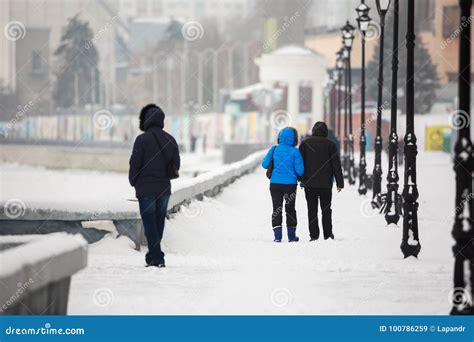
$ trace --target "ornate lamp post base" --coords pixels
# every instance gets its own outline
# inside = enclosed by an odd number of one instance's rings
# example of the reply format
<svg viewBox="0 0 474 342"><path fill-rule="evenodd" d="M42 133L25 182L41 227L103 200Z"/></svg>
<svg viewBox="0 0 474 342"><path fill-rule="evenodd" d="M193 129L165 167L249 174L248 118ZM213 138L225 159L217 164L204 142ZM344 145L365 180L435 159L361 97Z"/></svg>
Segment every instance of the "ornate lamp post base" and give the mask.
<svg viewBox="0 0 474 342"><path fill-rule="evenodd" d="M348 181L350 185L354 185L356 182L355 162L354 161L354 152L353 137L352 132L349 136L349 148L348 167L348 172L349 174Z"/></svg>
<svg viewBox="0 0 474 342"><path fill-rule="evenodd" d="M366 160L365 148L366 144L365 133L364 130L361 134L360 141L360 150L359 175L359 186L358 191L360 195L364 195L367 194L367 184L366 165L367 167Z"/></svg>
<svg viewBox="0 0 474 342"><path fill-rule="evenodd" d="M349 156L348 152L349 144L349 140L347 136L345 136L344 139L343 143L344 145L343 164L343 172L344 178L349 178Z"/></svg>
<svg viewBox="0 0 474 342"><path fill-rule="evenodd" d="M398 170L398 136L394 130L390 135L389 150L389 171L387 177L387 193L382 194L382 202L383 202L381 210L384 213L387 224L398 224L402 211L403 200L401 195L398 192L399 187L398 183L399 179Z"/></svg>
<svg viewBox="0 0 474 342"><path fill-rule="evenodd" d="M405 241L403 241L400 247L405 258L412 256L417 257L421 249L421 246L418 241L417 244L413 245L412 245Z"/></svg>
<svg viewBox="0 0 474 342"><path fill-rule="evenodd" d="M417 139L415 135L412 131L413 126L411 125L405 137L405 146L404 150L405 160L405 179L403 193L403 236L401 246L401 250L405 258L412 256L417 257L421 249L418 233L418 209L419 205L417 201L419 196L416 179L416 167L417 145Z"/></svg>

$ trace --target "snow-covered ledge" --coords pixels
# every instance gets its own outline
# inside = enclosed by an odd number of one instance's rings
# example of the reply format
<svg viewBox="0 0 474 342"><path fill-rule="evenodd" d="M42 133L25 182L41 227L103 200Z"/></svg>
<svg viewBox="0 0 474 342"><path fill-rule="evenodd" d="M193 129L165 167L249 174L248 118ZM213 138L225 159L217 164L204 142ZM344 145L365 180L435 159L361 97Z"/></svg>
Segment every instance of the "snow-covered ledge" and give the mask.
<svg viewBox="0 0 474 342"><path fill-rule="evenodd" d="M63 233L55 233L47 235L40 235L0 236L0 258L1 262L0 275L0 281L3 286L0 292L0 315L44 315L48 314L63 315L67 313L67 308L70 280L72 275L87 266L87 242L80 234L74 235Z"/></svg>
<svg viewBox="0 0 474 342"><path fill-rule="evenodd" d="M33 221L41 220L56 221L120 220L140 219L138 204L130 198L117 198L110 202L107 208L94 207L94 198L92 195L88 203L71 203L67 204L67 208L63 209L65 203L57 202L58 208L55 207L55 203L28 203L19 217L14 220ZM223 165L212 171L204 173L194 178L186 179L178 179L172 181L172 194L170 199L168 208L171 210L183 203L194 198L206 195L212 195L212 193L229 184L239 177L249 172L257 167L263 158L265 151L260 151L254 153L242 160L231 164ZM12 220L11 216L8 216L5 210L0 210L0 220ZM133 192L131 191L129 196L133 198ZM6 203L0 203L2 206Z"/></svg>
<svg viewBox="0 0 474 342"><path fill-rule="evenodd" d="M7 215L7 210L0 211L0 220L6 220L4 223L3 234L45 234L53 232L62 231L73 233L82 233L90 243L99 240L107 231L99 227L97 223L103 221L112 221L119 234L126 235L136 242L138 248L140 243L144 240L138 228L141 223L138 204L134 198L133 189L129 188L129 193L125 194L121 193L116 196L98 199L92 194L88 197L79 197L73 202L66 202L52 195L51 200L36 203L28 202L21 209L21 215L17 215L13 218ZM205 196L215 196L225 187L240 177L254 170L260 163L266 151L260 151L252 154L240 161L221 166L212 171L204 173L194 178L188 179L177 179L172 181L172 193L168 207L169 213L174 213L178 211L181 205L196 198L200 199ZM6 203L0 203L4 208Z"/></svg>

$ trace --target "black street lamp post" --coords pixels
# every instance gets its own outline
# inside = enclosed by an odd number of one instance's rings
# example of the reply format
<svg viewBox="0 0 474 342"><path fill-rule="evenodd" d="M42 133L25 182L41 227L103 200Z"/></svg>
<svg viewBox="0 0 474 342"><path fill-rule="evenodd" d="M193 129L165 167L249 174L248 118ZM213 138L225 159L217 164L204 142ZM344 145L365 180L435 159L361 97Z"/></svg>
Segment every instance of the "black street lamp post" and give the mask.
<svg viewBox="0 0 474 342"><path fill-rule="evenodd" d="M351 58L351 54L352 46L354 38L354 32L355 28L347 21L342 30L342 34L346 64L347 81L347 85L346 92L347 90L348 122L347 149L347 171L348 181L351 185L355 184L355 174L354 151L353 127L352 104L352 81Z"/></svg>
<svg viewBox="0 0 474 342"><path fill-rule="evenodd" d="M348 113L347 109L349 93L347 83L348 85L347 64L347 55L348 57L347 49L343 47L342 50L342 59L344 62L344 133L343 150L342 163L342 167L344 174L344 178L349 178L349 152L348 154L349 146L349 136L348 117Z"/></svg>
<svg viewBox="0 0 474 342"><path fill-rule="evenodd" d="M406 132L404 140L404 156L405 160L404 165L404 169L403 210L403 233L401 247L402 252L405 258L412 256L418 257L421 247L419 242L418 229L418 204L417 200L419 195L417 187L416 167L417 151L417 140L414 130L414 59L415 37L414 21L415 19L415 0L408 0L407 9L407 24L406 45L407 49L406 72Z"/></svg>
<svg viewBox="0 0 474 342"><path fill-rule="evenodd" d="M397 104L398 100L397 96L398 76L398 40L399 18L399 0L394 0L393 48L392 53L392 74L391 97L391 124L388 149L389 157L389 169L387 175L387 194L383 196L384 200L384 209L386 224L397 224L401 215L401 207L402 205L401 196L398 192L399 187L398 183L399 179L398 168L398 150L397 119Z"/></svg>
<svg viewBox="0 0 474 342"><path fill-rule="evenodd" d="M454 272L454 288L452 294L453 306L450 314L458 315L463 314L474 315L474 309L472 301L474 290L474 245L473 216L474 212L473 203L473 178L474 160L472 154L472 143L470 131L471 117L471 96L471 12L472 0L460 0L461 14L460 25L459 62L458 91L459 101L459 108L453 120L459 130L455 146L454 169L456 174L455 219L452 231L455 242L453 249L455 259Z"/></svg>
<svg viewBox="0 0 474 342"><path fill-rule="evenodd" d="M338 103L339 107L337 123L338 129L337 135L338 135L340 142L341 140L343 135L342 134L341 115L342 105L342 94L341 90L343 63L342 54L341 50L337 52L336 64L336 68L334 74L336 78L338 81L338 85L339 101Z"/></svg>
<svg viewBox="0 0 474 342"><path fill-rule="evenodd" d="M330 116L328 103L329 101L329 80L327 79L323 84L323 107L324 121L329 123L330 127L332 127L333 130L334 128L333 123L334 122L330 121Z"/></svg>
<svg viewBox="0 0 474 342"><path fill-rule="evenodd" d="M365 117L365 36L371 19L368 14L370 9L362 0L361 4L356 9L358 16L357 22L361 36L362 51L361 64L361 114L360 118L361 122L360 131L360 151L359 174L359 194L364 195L367 193L366 158L366 147L365 124L366 126Z"/></svg>
<svg viewBox="0 0 474 342"><path fill-rule="evenodd" d="M328 87L329 107L329 114L330 118L329 119L331 127L335 127L336 122L336 118L335 99L334 88L335 82L330 73L329 72L328 79Z"/></svg>
<svg viewBox="0 0 474 342"><path fill-rule="evenodd" d="M381 204L381 193L382 171L381 159L382 149L382 110L383 88L383 68L384 46L384 36L385 16L388 10L390 4L390 0L376 0L377 9L380 17L380 40L378 74L378 85L377 108L377 120L376 135L374 144L375 154L375 160L373 172L373 193L372 206L375 208L380 208Z"/></svg>
<svg viewBox="0 0 474 342"><path fill-rule="evenodd" d="M332 69L332 79L334 83L334 114L332 118L330 126L334 133L336 132L336 127L337 117L341 111L341 95L339 91L339 89L341 85L341 81L339 78L338 71L337 73L337 68Z"/></svg>

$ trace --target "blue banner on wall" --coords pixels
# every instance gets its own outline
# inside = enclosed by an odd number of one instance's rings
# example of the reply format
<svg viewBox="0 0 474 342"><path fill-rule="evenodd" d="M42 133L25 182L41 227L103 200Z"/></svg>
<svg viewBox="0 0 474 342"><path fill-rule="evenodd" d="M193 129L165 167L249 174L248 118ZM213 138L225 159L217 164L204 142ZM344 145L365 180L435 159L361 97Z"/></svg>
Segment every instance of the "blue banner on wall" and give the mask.
<svg viewBox="0 0 474 342"><path fill-rule="evenodd" d="M269 341L274 342L285 341L352 342L389 341L470 342L474 341L473 318L465 316L304 316L2 316L0 320L1 325L0 341L26 341L30 340L51 341L174 341L204 341L208 342L219 341Z"/></svg>

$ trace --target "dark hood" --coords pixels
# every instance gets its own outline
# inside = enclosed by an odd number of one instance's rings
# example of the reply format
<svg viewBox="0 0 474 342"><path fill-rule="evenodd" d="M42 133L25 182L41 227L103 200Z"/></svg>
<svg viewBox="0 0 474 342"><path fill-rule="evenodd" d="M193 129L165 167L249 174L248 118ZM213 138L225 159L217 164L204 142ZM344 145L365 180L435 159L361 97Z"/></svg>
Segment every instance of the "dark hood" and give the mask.
<svg viewBox="0 0 474 342"><path fill-rule="evenodd" d="M148 106L143 109L143 117L142 115L143 120L142 124L140 128L145 131L152 127L156 127L163 128L164 126L164 120L165 116L163 112L159 107L155 106Z"/></svg>
<svg viewBox="0 0 474 342"><path fill-rule="evenodd" d="M313 136L326 137L327 139L328 135L328 128L326 124L324 122L318 121L318 123L317 121L313 127L312 132L312 134Z"/></svg>

